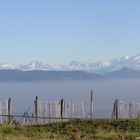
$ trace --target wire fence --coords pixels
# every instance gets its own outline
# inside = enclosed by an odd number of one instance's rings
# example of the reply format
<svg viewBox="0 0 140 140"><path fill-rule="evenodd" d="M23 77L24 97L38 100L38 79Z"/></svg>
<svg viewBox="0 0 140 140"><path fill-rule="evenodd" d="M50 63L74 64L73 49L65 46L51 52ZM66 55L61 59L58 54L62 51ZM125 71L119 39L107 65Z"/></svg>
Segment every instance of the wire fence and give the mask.
<svg viewBox="0 0 140 140"><path fill-rule="evenodd" d="M0 117L2 117L6 119L7 120L9 121L6 121L0 124L7 124L11 125L9 124L22 125L45 125L51 123L60 122L64 122L72 120L79 120L77 119L84 120L91 120L91 118L82 118L78 117L74 118L75 117L71 118L73 117L69 118L65 118L51 117L42 117L30 116L26 115L28 116L18 115L9 115L11 116L7 115L0 115ZM39 121L36 121L37 118Z"/></svg>
<svg viewBox="0 0 140 140"><path fill-rule="evenodd" d="M62 122L70 120L78 119L82 119L86 120L89 119L93 119L94 110L93 109L93 92L91 92L90 102L89 105L89 109L85 109L85 107L84 102L75 102L65 101L62 99L59 101L46 101L40 100L37 96L34 102L34 108L31 114L30 110L30 106L22 115L13 115L12 106L12 102L10 97L9 99L4 101L0 101L0 124L13 124L32 125L42 125L51 123L56 122ZM119 118L130 119L140 118L140 103L127 103L116 99L113 106L112 116L110 117L114 118L119 119ZM89 110L90 111L85 111L85 110Z"/></svg>
<svg viewBox="0 0 140 140"><path fill-rule="evenodd" d="M58 122L67 121L73 119L83 119L87 117L93 117L90 115L86 115L84 103L82 102L74 102L66 101L62 99L59 101L46 101L40 100L37 96L34 102L34 108L32 114L30 111L30 107L22 114L24 115L13 115L12 106L12 102L10 97L9 99L4 101L0 101L0 124L22 124L26 125L39 124L46 124L54 122ZM93 106L90 106L90 111L93 111ZM93 98L92 92L91 94L91 98ZM94 114L91 112L87 114ZM93 101L93 100L94 99L90 100ZM91 105L93 104L92 102Z"/></svg>

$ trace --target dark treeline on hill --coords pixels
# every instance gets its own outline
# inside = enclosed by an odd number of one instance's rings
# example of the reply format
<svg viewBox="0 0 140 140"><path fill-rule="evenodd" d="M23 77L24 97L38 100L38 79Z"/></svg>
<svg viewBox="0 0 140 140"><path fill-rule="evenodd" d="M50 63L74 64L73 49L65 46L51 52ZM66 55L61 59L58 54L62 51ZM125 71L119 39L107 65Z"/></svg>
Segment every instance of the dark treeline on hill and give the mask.
<svg viewBox="0 0 140 140"><path fill-rule="evenodd" d="M130 68L125 67L121 69L103 74L105 75L100 75L98 74L81 71L50 71L36 70L30 71L12 70L0 70L0 80L1 82L12 81L26 82L27 81L43 81L60 80L95 80L112 79L140 79L140 71L138 70L134 70Z"/></svg>
<svg viewBox="0 0 140 140"><path fill-rule="evenodd" d="M105 76L109 78L116 79L140 79L140 70L134 70L130 68L126 67L123 67L122 69L115 71L109 72L104 75Z"/></svg>
<svg viewBox="0 0 140 140"><path fill-rule="evenodd" d="M41 81L58 80L93 80L102 79L103 77L99 75L85 72L79 71L44 71L40 70L28 71L10 70L0 70L0 81Z"/></svg>

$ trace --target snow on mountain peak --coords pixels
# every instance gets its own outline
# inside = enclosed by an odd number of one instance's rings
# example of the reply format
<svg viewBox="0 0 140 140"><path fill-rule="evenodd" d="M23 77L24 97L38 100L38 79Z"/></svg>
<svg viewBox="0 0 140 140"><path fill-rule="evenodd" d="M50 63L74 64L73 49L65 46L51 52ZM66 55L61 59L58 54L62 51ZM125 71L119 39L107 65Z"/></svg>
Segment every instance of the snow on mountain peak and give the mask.
<svg viewBox="0 0 140 140"><path fill-rule="evenodd" d="M32 61L28 64L31 65L37 66L42 64L41 63L35 60Z"/></svg>
<svg viewBox="0 0 140 140"><path fill-rule="evenodd" d="M102 67L106 67L111 65L111 62L107 61L101 62L102 66L101 64Z"/></svg>
<svg viewBox="0 0 140 140"><path fill-rule="evenodd" d="M101 72L106 72L118 70L124 67L128 67L133 69L137 69L140 70L140 55L136 55L138 56L126 56L116 59L115 59L108 61L99 61L94 62L88 61L89 62L72 61L69 65L55 64L46 64L36 61L35 60L31 62L27 65L20 65L18 66L5 63L4 64L0 64L0 69L17 69L26 71L31 70L45 70L49 71L53 70L62 71L60 70L65 71L77 70L90 71L97 72L98 74L99 70Z"/></svg>
<svg viewBox="0 0 140 140"><path fill-rule="evenodd" d="M137 56L133 59L136 61L140 62L140 56Z"/></svg>
<svg viewBox="0 0 140 140"><path fill-rule="evenodd" d="M125 61L126 60L130 59L130 56L124 56Z"/></svg>
<svg viewBox="0 0 140 140"><path fill-rule="evenodd" d="M12 70L19 69L18 66L5 63L6 64L0 64L0 69L11 69Z"/></svg>
<svg viewBox="0 0 140 140"><path fill-rule="evenodd" d="M38 69L36 70L45 69L44 64L35 60L32 61L32 62L28 64L29 69L31 70L35 70Z"/></svg>
<svg viewBox="0 0 140 140"><path fill-rule="evenodd" d="M119 59L115 59L108 61L103 61L93 62L87 61L89 62L72 61L69 65L63 65L55 64L57 65L48 64L44 64L37 61L32 61L28 66L27 70L67 70L65 71L70 70L80 70L89 71L93 70L92 71L96 70L97 71L103 69L107 69L107 71L111 71L118 70L126 66L127 67L133 68L136 69L140 69L140 64L139 66L140 60L140 54L138 57L138 55L133 57L127 56L122 57Z"/></svg>
<svg viewBox="0 0 140 140"><path fill-rule="evenodd" d="M119 59L117 60L124 61L128 60L132 57L129 56L124 56Z"/></svg>

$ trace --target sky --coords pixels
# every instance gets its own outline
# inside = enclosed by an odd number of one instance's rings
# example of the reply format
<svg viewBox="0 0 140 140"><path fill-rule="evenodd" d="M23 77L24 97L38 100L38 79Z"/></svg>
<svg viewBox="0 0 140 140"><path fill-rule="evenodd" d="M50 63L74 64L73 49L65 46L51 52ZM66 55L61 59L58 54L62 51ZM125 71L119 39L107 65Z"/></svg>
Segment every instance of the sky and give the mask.
<svg viewBox="0 0 140 140"><path fill-rule="evenodd" d="M73 60L80 61L91 61L106 60L120 57L126 55L133 55L140 54L140 0L71 0L0 0L0 62L5 62L15 64L28 63L33 60L36 60L47 63L60 64L65 64L69 63Z"/></svg>

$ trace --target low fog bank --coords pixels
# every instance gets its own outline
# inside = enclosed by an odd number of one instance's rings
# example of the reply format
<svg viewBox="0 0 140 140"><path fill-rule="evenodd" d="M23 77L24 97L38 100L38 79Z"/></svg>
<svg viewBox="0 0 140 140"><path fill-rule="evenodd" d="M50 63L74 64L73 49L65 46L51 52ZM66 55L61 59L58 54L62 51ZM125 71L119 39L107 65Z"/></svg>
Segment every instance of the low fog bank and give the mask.
<svg viewBox="0 0 140 140"><path fill-rule="evenodd" d="M90 91L91 90L95 91L94 92L94 116L99 117L110 117L113 106L113 103L115 100L117 98L124 101L131 102L140 102L140 80L102 80L98 81L62 81L40 82L35 82L9 83L11 82L0 83L0 100L7 99L8 97L12 97L13 105L13 112L16 114L21 114L30 107L31 107L31 113L33 110L35 96L39 96L40 99L45 100L59 100L63 98L68 101L81 101L85 102L85 107L87 111L89 107Z"/></svg>

